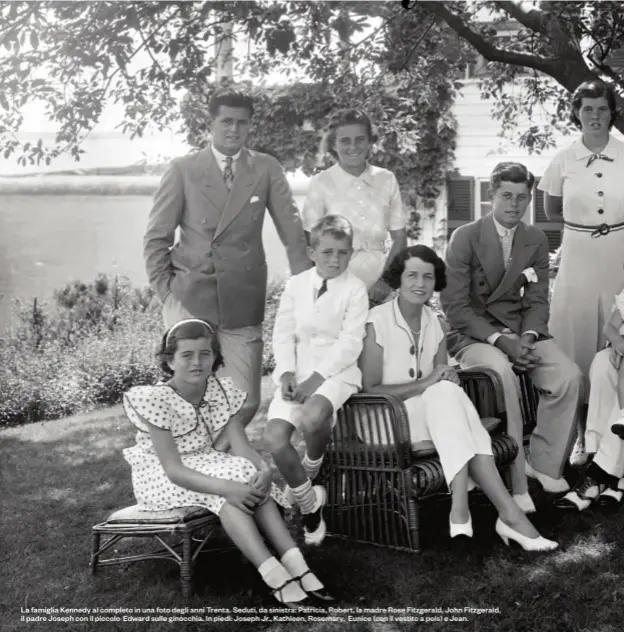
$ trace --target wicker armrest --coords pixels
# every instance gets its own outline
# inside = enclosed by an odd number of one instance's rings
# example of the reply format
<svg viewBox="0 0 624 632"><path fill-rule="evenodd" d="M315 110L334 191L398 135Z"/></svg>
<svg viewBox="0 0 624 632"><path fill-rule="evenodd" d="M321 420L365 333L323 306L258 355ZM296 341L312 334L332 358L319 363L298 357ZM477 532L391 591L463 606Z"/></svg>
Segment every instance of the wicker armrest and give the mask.
<svg viewBox="0 0 624 632"><path fill-rule="evenodd" d="M348 461L360 463L364 468L368 465L382 465L391 467L408 468L411 462L411 444L408 417L403 402L395 396L384 394L356 394L349 399L338 413L338 418L334 433L333 445L335 450L340 451Z"/></svg>
<svg viewBox="0 0 624 632"><path fill-rule="evenodd" d="M500 419L503 423L503 430L506 431L507 423L502 382L500 376L492 369L485 367L478 367L480 368L462 369L458 371L461 385L473 403L482 418L489 417L495 417Z"/></svg>

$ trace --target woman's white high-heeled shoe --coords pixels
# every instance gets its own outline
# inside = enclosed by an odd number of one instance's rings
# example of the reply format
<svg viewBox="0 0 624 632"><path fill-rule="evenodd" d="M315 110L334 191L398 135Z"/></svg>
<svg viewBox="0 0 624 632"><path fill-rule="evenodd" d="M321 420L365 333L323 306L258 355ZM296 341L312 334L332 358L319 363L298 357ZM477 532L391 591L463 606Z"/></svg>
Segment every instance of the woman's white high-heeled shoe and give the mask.
<svg viewBox="0 0 624 632"><path fill-rule="evenodd" d="M457 524L453 523L449 516L450 537L453 538L460 536L464 536L470 538L473 536L473 532L472 519L470 515L468 522L461 524Z"/></svg>
<svg viewBox="0 0 624 632"><path fill-rule="evenodd" d="M558 548L558 543L547 539L542 536L535 538L530 538L521 534L510 527L499 518L498 519L495 526L496 531L506 545L509 546L509 540L515 541L526 551L550 551Z"/></svg>

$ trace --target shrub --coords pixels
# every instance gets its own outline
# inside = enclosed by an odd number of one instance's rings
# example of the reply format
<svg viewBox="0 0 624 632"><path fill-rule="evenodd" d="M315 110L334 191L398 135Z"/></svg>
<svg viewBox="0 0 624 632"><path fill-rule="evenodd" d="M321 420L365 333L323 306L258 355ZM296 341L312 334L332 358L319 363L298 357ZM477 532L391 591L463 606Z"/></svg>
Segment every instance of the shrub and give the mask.
<svg viewBox="0 0 624 632"><path fill-rule="evenodd" d="M56 418L119 402L123 393L133 385L152 383L161 376L153 354L162 333L161 307L151 290L133 288L127 278L99 275L92 283L73 281L54 293L53 302L43 302L36 299L28 304L17 304L15 324L0 342L0 427ZM268 289L264 338L263 374L270 372L274 366L271 341L273 325L282 285L272 282Z"/></svg>

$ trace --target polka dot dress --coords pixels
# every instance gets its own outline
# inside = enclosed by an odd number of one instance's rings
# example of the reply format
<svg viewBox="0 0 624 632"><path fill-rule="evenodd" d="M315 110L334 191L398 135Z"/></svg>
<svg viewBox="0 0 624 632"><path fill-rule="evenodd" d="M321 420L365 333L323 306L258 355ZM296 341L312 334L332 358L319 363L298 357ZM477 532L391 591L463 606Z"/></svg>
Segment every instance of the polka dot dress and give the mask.
<svg viewBox="0 0 624 632"><path fill-rule="evenodd" d="M164 383L151 386L138 386L130 389L123 397L124 409L129 420L138 430L136 437L136 445L123 451L125 458L132 467L132 483L137 502L142 508L150 510L161 510L192 505L203 506L218 515L226 499L220 496L188 490L169 481L153 447L149 432L149 424L170 431L185 466L209 476L246 483L258 469L247 459L213 449L213 445L233 414L240 410L246 398L246 393L236 388L230 378L219 379L210 376L203 400L198 408L187 401L170 386ZM290 506L283 493L272 483L271 495L276 502L285 507Z"/></svg>

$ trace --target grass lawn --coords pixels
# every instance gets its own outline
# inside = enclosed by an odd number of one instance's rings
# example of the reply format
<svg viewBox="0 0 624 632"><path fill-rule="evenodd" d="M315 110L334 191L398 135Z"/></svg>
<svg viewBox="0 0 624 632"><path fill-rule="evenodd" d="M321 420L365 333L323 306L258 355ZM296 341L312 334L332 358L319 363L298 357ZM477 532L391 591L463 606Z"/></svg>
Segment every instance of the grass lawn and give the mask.
<svg viewBox="0 0 624 632"><path fill-rule="evenodd" d="M94 578L89 572L90 528L116 509L133 503L129 469L120 450L133 443L133 432L118 406L86 415L14 428L0 432L0 488L2 492L0 563L0 631L23 630L150 630L243 630L337 632L345 630L390 632L415 629L438 630L618 632L624 628L624 549L622 545L622 510L611 513L561 514L549 507L545 496L535 493L536 501L542 505L534 522L544 535L558 539L562 548L553 554L529 554L505 547L494 533L494 511L477 497L474 502L475 539L466 545L449 541L446 502L429 504L423 512L423 553L415 554L395 552L329 539L320 549L309 552L308 560L339 598L339 608L500 608L497 614L462 613L465 622L430 621L421 623L371 622L161 623L22 623L20 608L183 608L177 565L159 560L101 569ZM256 572L235 551L201 556L195 571L195 592L188 607L269 607ZM263 417L250 429L257 442Z"/></svg>

